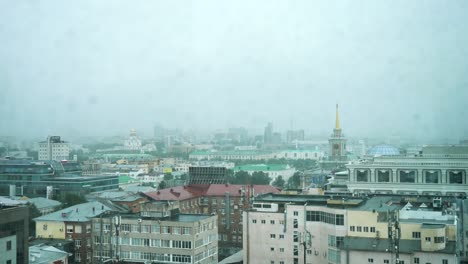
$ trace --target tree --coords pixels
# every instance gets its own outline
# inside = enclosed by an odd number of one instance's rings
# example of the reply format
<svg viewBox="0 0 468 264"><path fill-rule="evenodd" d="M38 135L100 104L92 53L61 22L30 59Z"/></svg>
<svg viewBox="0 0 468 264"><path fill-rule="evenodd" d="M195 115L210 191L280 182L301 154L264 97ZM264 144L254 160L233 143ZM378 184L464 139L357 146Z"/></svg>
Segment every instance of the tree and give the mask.
<svg viewBox="0 0 468 264"><path fill-rule="evenodd" d="M292 177L291 176L288 180L288 187L291 188L299 188L301 181L301 172L295 172Z"/></svg>
<svg viewBox="0 0 468 264"><path fill-rule="evenodd" d="M239 172L235 173L235 179L233 183L236 184L250 184L251 182L251 176L245 171L237 171Z"/></svg>
<svg viewBox="0 0 468 264"><path fill-rule="evenodd" d="M172 174L171 173L168 173L164 174L164 180L167 181L172 180L174 178Z"/></svg>
<svg viewBox="0 0 468 264"><path fill-rule="evenodd" d="M31 204L28 209L29 209L29 236L35 236L35 221L33 221L33 219L38 217L42 215L41 214L40 212L34 204Z"/></svg>
<svg viewBox="0 0 468 264"><path fill-rule="evenodd" d="M56 199L62 203L62 208L67 208L74 205L84 203L88 202L87 201L84 197L73 193L66 193L61 195Z"/></svg>
<svg viewBox="0 0 468 264"><path fill-rule="evenodd" d="M265 173L261 171L257 171L259 172L255 172L252 174L252 178L251 183L254 184L259 184L266 185L270 184L271 180L271 178Z"/></svg>
<svg viewBox="0 0 468 264"><path fill-rule="evenodd" d="M284 188L285 182L285 181L281 175L279 175L279 177L278 175L274 181L273 181L272 185L279 188Z"/></svg>
<svg viewBox="0 0 468 264"><path fill-rule="evenodd" d="M165 181L161 181L158 186L158 190L165 189L167 185Z"/></svg>

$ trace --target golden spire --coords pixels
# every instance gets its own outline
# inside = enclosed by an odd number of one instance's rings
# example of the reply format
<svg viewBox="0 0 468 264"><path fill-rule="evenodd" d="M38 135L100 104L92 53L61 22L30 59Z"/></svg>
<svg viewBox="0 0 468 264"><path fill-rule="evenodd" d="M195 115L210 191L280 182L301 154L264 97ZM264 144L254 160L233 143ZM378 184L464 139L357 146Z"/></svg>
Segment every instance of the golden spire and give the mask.
<svg viewBox="0 0 468 264"><path fill-rule="evenodd" d="M335 129L340 129L339 117L338 108L338 104L336 104L336 120Z"/></svg>

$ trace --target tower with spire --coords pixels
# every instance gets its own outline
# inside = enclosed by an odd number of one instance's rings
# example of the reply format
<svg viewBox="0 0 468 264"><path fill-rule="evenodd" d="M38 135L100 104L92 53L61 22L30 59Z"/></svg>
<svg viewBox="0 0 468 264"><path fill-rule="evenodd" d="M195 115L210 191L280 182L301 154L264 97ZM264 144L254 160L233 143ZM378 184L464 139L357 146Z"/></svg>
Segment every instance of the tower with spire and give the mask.
<svg viewBox="0 0 468 264"><path fill-rule="evenodd" d="M339 112L338 103L336 106L336 113L335 126L333 130L333 134L329 137L329 153L328 157L322 164L322 168L327 169L336 169L342 167L347 163L346 144L346 139L343 134L340 125Z"/></svg>

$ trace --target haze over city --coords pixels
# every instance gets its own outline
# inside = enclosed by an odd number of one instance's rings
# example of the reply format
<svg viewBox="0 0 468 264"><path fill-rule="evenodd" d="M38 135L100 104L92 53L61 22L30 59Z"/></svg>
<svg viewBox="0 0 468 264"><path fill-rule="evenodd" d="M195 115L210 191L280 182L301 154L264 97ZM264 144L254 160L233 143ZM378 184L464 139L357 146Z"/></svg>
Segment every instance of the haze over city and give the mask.
<svg viewBox="0 0 468 264"><path fill-rule="evenodd" d="M216 1L181 2L167 1L1 1L0 9L0 136L33 137L60 134L68 137L77 136L127 134L131 127L145 135L151 135L154 124L159 123L167 127L205 131L242 126L261 133L266 123L272 121L278 130L305 128L307 134L328 135L333 127L335 104L339 103L343 132L352 136L407 136L431 140L443 138L460 139L468 136L465 104L468 97L468 30L467 26L468 1L295 1L291 2L251 1L220 2Z"/></svg>

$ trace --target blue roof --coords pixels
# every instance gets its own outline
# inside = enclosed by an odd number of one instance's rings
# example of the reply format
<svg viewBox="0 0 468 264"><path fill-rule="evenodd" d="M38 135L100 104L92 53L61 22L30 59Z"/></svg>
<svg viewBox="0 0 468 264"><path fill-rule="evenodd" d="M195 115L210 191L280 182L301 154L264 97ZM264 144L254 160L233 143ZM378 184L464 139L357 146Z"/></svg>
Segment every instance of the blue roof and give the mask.
<svg viewBox="0 0 468 264"><path fill-rule="evenodd" d="M381 144L383 145L377 145L368 150L367 154L375 156L376 155L387 156L391 156L400 155L400 153L399 149L393 146L389 145Z"/></svg>

